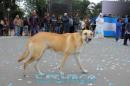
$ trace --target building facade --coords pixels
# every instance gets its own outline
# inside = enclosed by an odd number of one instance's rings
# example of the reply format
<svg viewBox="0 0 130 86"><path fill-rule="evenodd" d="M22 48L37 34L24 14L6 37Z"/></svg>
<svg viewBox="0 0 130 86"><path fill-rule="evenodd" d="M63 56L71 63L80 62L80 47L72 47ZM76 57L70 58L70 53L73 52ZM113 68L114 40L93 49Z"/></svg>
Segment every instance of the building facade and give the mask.
<svg viewBox="0 0 130 86"><path fill-rule="evenodd" d="M121 16L130 15L130 0L122 0L108 1L104 0L103 2L102 0L102 13L105 14L111 14L115 16Z"/></svg>
<svg viewBox="0 0 130 86"><path fill-rule="evenodd" d="M65 13L66 12L70 12L72 8L72 0L50 0L49 5L49 9L50 13L61 14Z"/></svg>

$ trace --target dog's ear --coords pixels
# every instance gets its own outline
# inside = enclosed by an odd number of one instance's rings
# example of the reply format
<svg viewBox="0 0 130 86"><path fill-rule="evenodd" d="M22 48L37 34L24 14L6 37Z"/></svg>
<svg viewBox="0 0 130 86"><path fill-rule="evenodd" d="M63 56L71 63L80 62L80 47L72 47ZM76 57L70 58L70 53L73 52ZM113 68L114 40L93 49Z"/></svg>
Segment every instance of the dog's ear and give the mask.
<svg viewBox="0 0 130 86"><path fill-rule="evenodd" d="M94 35L93 31L90 35L94 36Z"/></svg>
<svg viewBox="0 0 130 86"><path fill-rule="evenodd" d="M84 30L79 30L80 35L82 35L83 31Z"/></svg>
<svg viewBox="0 0 130 86"><path fill-rule="evenodd" d="M85 28L82 28L82 30L85 30Z"/></svg>

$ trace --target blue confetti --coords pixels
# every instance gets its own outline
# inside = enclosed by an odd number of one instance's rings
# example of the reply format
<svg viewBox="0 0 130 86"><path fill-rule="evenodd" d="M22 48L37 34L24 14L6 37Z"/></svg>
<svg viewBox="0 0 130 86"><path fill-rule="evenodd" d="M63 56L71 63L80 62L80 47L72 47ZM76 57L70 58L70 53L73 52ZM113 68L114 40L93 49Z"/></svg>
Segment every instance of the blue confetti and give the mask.
<svg viewBox="0 0 130 86"><path fill-rule="evenodd" d="M108 86L114 86L112 82L111 83L110 81Z"/></svg>
<svg viewBox="0 0 130 86"><path fill-rule="evenodd" d="M10 82L7 86L13 86L13 83Z"/></svg>

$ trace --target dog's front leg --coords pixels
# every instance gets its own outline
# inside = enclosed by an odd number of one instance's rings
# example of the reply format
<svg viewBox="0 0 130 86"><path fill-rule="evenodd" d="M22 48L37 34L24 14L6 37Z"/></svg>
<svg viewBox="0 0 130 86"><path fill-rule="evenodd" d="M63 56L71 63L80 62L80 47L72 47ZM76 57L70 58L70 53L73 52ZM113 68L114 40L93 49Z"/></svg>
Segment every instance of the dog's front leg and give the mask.
<svg viewBox="0 0 130 86"><path fill-rule="evenodd" d="M40 71L39 64L40 59L38 59L35 64L34 67L37 72L41 75L45 75Z"/></svg>
<svg viewBox="0 0 130 86"><path fill-rule="evenodd" d="M75 59L76 59L77 64L82 72L84 73L88 73L89 72L85 69L83 67L80 62L80 53L76 53L75 55L76 55Z"/></svg>
<svg viewBox="0 0 130 86"><path fill-rule="evenodd" d="M64 54L64 56L61 62L61 64L59 68L60 71L63 71L63 69L66 59L67 61L68 55L69 54Z"/></svg>

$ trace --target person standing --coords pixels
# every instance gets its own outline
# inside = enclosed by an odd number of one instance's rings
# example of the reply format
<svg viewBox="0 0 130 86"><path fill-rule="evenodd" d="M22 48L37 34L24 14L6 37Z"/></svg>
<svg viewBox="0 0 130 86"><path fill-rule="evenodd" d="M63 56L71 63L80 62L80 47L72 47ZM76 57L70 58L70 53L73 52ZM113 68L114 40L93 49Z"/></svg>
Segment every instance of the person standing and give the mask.
<svg viewBox="0 0 130 86"><path fill-rule="evenodd" d="M85 25L85 29L89 30L90 28L90 20L88 16L85 16L84 19Z"/></svg>
<svg viewBox="0 0 130 86"><path fill-rule="evenodd" d="M0 20L0 36L3 36L3 32L4 22L3 20Z"/></svg>
<svg viewBox="0 0 130 86"><path fill-rule="evenodd" d="M61 32L62 30L62 23L61 16L58 16L57 19L56 25L55 32L61 34L59 33L63 33Z"/></svg>
<svg viewBox="0 0 130 86"><path fill-rule="evenodd" d="M70 31L69 25L70 27L69 22L69 17L67 13L64 13L64 16L62 18L63 25L64 33L69 33Z"/></svg>
<svg viewBox="0 0 130 86"><path fill-rule="evenodd" d="M16 16L13 22L14 23L15 31L15 36L20 36L21 29L23 25L23 20L18 16L20 15L16 15Z"/></svg>
<svg viewBox="0 0 130 86"><path fill-rule="evenodd" d="M36 10L33 10L32 15L29 20L29 22L31 29L31 36L32 36L39 32L39 28L41 28L39 26L40 22L39 18L36 12Z"/></svg>
<svg viewBox="0 0 130 86"><path fill-rule="evenodd" d="M69 18L69 33L73 33L74 31L73 19L71 15Z"/></svg>
<svg viewBox="0 0 130 86"><path fill-rule="evenodd" d="M104 32L103 27L104 21L103 14L101 12L96 20L96 24L95 35L96 38L104 38Z"/></svg>
<svg viewBox="0 0 130 86"><path fill-rule="evenodd" d="M118 42L118 40L119 40L121 36L122 24L122 19L120 18L117 19L116 28L116 37L115 35L116 39L116 42Z"/></svg>
<svg viewBox="0 0 130 86"><path fill-rule="evenodd" d="M23 28L24 36L28 36L29 34L29 27L28 22L28 18L26 18L28 17L24 18L23 25L24 27Z"/></svg>
<svg viewBox="0 0 130 86"><path fill-rule="evenodd" d="M124 43L122 44L127 45L127 40L129 39L130 42L130 18L128 18L128 24L127 22L125 30Z"/></svg>
<svg viewBox="0 0 130 86"><path fill-rule="evenodd" d="M3 33L4 36L8 36L9 34L9 21L7 17L4 17L4 21L3 19L4 22Z"/></svg>
<svg viewBox="0 0 130 86"><path fill-rule="evenodd" d="M74 30L76 33L79 29L80 20L79 15L80 14L76 13L73 19L74 29Z"/></svg>
<svg viewBox="0 0 130 86"><path fill-rule="evenodd" d="M44 24L45 32L49 32L50 30L50 20L51 22L50 14L48 12L43 19Z"/></svg>
<svg viewBox="0 0 130 86"><path fill-rule="evenodd" d="M127 14L123 20L123 21L122 25L123 23L122 28L121 37L123 40L125 33L125 29L126 25L128 22L128 17Z"/></svg>
<svg viewBox="0 0 130 86"><path fill-rule="evenodd" d="M55 30L57 19L54 13L51 17L51 32L54 32Z"/></svg>
<svg viewBox="0 0 130 86"><path fill-rule="evenodd" d="M121 39L125 38L124 37L125 30L126 22L125 24L125 19L122 18L122 24L121 35Z"/></svg>
<svg viewBox="0 0 130 86"><path fill-rule="evenodd" d="M95 32L96 22L94 16L92 19L91 17L90 24L90 31L91 29L94 33Z"/></svg>

